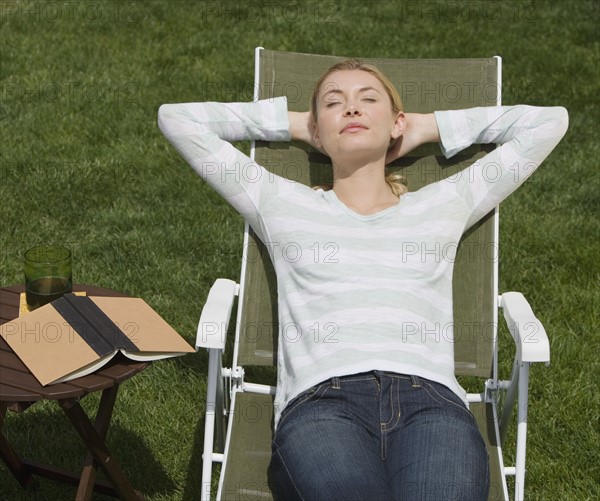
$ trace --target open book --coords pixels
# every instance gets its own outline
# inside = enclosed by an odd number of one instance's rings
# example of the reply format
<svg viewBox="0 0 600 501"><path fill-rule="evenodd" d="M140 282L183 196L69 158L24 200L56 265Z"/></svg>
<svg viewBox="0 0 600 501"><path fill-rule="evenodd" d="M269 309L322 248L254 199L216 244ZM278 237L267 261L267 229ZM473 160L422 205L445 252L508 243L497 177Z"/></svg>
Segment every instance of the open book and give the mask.
<svg viewBox="0 0 600 501"><path fill-rule="evenodd" d="M98 369L110 361L119 351L129 358L138 361L148 361L196 352L174 329L140 298L88 296L67 295L1 326L0 334L42 385L62 382L86 375Z"/></svg>

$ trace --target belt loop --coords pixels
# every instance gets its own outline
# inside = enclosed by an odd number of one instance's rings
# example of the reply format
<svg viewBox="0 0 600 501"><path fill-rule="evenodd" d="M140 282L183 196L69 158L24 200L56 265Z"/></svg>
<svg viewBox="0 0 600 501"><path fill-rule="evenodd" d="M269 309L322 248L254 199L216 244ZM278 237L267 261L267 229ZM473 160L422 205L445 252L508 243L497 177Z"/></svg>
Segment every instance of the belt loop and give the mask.
<svg viewBox="0 0 600 501"><path fill-rule="evenodd" d="M419 377L415 375L410 375L412 387L415 388L419 388L423 385L421 385L421 381Z"/></svg>
<svg viewBox="0 0 600 501"><path fill-rule="evenodd" d="M340 380L340 378L338 377L332 377L330 381L331 384L333 389L341 389Z"/></svg>

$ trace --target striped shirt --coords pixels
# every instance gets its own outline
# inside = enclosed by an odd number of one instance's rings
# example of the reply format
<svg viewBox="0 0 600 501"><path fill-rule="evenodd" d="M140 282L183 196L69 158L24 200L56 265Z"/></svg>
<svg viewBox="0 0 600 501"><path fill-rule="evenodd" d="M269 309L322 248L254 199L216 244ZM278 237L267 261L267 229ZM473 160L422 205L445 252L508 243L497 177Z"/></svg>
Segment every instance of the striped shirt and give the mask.
<svg viewBox="0 0 600 501"><path fill-rule="evenodd" d="M332 377L377 370L416 375L444 384L465 400L465 393L454 376L452 274L455 251L464 232L508 196L537 168L565 134L568 120L566 109L524 106L476 108L435 113L441 139L442 152L448 158L474 143L497 143L502 145L456 175L403 195L397 205L371 215L360 215L341 202L333 191L316 190L270 173L228 143L237 140L289 141L290 137L285 97L251 103L195 103L162 105L159 111L159 128L189 164L247 220L269 251L277 275L279 322L278 380L275 404L275 423L286 404L304 390Z"/></svg>

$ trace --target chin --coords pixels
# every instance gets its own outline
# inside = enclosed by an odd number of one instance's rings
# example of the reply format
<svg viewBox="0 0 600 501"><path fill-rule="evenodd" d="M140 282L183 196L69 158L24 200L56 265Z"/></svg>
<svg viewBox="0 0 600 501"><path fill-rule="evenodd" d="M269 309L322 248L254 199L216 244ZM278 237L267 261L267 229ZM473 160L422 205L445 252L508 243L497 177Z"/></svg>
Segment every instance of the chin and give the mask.
<svg viewBox="0 0 600 501"><path fill-rule="evenodd" d="M360 162L366 164L377 160L385 156L385 149L382 154L381 151L363 147L358 147L354 148L346 148L343 150L338 150L334 155L329 155L335 162L340 164L349 162L353 163Z"/></svg>
<svg viewBox="0 0 600 501"><path fill-rule="evenodd" d="M355 140L346 142L338 147L339 154L344 155L353 155L368 156L372 159L380 158L381 156L386 154L388 146L387 144L377 145L373 145L373 141L367 138L355 138Z"/></svg>

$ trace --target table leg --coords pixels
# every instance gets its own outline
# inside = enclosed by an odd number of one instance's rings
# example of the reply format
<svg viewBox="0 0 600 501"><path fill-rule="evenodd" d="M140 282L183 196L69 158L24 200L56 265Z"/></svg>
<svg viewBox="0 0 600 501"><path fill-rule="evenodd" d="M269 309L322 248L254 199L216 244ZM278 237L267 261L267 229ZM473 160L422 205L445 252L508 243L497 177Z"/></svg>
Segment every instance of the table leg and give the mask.
<svg viewBox="0 0 600 501"><path fill-rule="evenodd" d="M80 475L76 475L66 470L20 458L20 457L6 438L1 432L3 425L3 420L7 409L13 409L12 405L7 406L5 402L0 402L0 457L23 488L35 488L37 485L35 476L39 476L59 482L75 485L80 483ZM113 485L105 481L101 480L91 484L95 491L114 497L118 495Z"/></svg>
<svg viewBox="0 0 600 501"><path fill-rule="evenodd" d="M34 480L31 470L20 458L16 451L15 451L2 432L5 417L7 409L7 404L4 402L0 402L0 456L4 462L23 488L30 486Z"/></svg>
<svg viewBox="0 0 600 501"><path fill-rule="evenodd" d="M125 476L117 462L112 456L100 434L94 426L85 412L81 407L78 401L70 399L58 401L60 405L71 422L73 426L84 442L96 463L103 468L121 498L127 500L133 500L138 501L143 498L140 493L134 491L129 481ZM94 465L90 468L85 468L88 472L88 478L95 477ZM111 396L107 396L105 401L110 402ZM108 423L102 426L108 426ZM101 412L105 414L105 410Z"/></svg>
<svg viewBox="0 0 600 501"><path fill-rule="evenodd" d="M118 383L113 386L106 389L102 392L101 400L97 412L95 422L95 428L100 438L105 441L110 421L118 390ZM92 452L88 452L81 474L81 478L76 496L76 501L87 501L91 500L97 473L98 464L91 453Z"/></svg>

